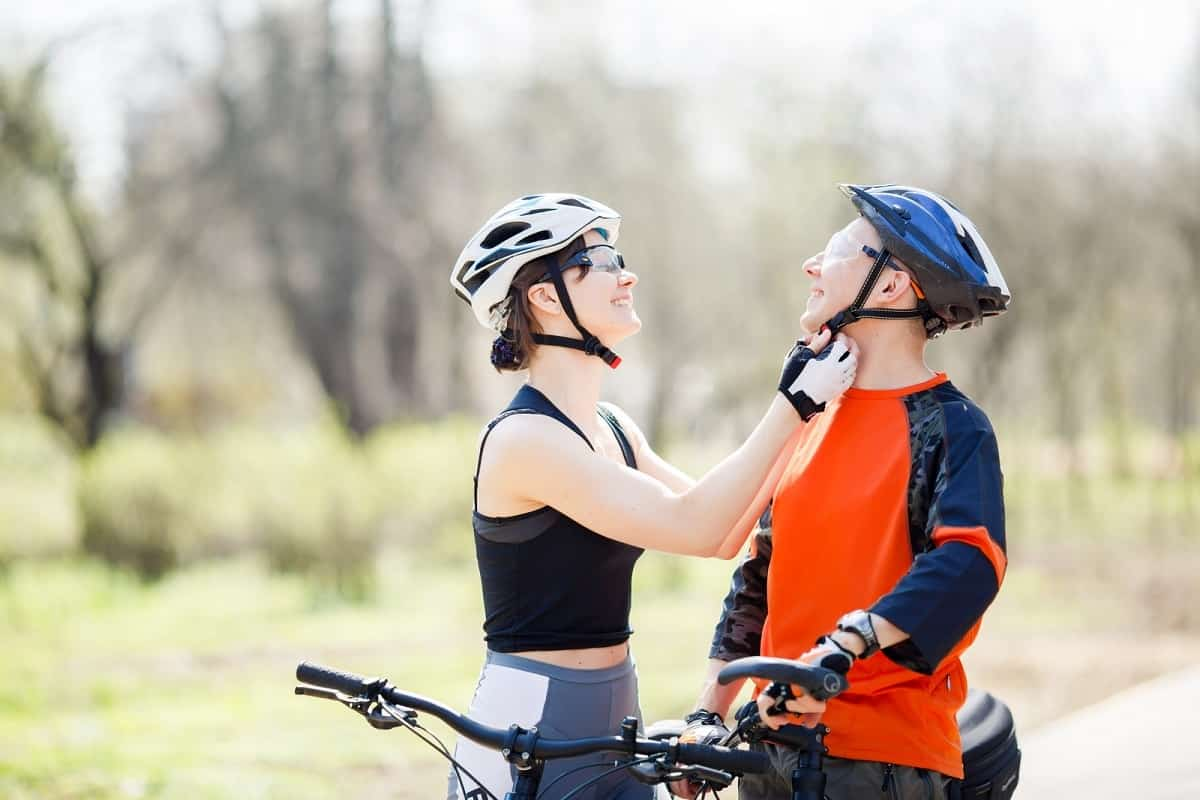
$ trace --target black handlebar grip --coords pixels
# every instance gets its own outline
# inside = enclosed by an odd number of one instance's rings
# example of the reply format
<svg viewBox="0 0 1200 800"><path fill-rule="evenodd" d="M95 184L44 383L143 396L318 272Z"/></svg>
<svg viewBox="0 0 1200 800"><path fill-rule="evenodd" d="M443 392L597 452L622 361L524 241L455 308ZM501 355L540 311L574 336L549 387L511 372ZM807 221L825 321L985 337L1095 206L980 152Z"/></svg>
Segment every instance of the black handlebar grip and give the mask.
<svg viewBox="0 0 1200 800"><path fill-rule="evenodd" d="M351 673L336 670L308 662L301 662L296 669L296 679L303 683L332 690L349 696L360 696L366 694L374 680Z"/></svg>
<svg viewBox="0 0 1200 800"><path fill-rule="evenodd" d="M696 764L730 772L737 774L760 774L768 772L770 768L770 761L764 753L713 746L685 743L679 743L678 762L685 764Z"/></svg>
<svg viewBox="0 0 1200 800"><path fill-rule="evenodd" d="M801 686L808 695L823 701L835 697L849 687L845 675L826 668L804 664L788 659L765 657L748 657L731 662L719 672L718 683L723 685L740 678L758 678L780 683Z"/></svg>

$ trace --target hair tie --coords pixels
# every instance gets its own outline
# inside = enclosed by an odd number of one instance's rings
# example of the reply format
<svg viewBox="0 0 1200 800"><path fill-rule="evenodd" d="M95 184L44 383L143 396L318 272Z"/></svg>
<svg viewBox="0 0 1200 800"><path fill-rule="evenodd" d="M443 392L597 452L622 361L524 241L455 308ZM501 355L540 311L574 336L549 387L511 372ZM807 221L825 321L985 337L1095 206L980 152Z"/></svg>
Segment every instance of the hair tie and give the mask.
<svg viewBox="0 0 1200 800"><path fill-rule="evenodd" d="M518 353L513 343L502 334L493 341L490 359L493 366L499 368L516 366L519 362Z"/></svg>

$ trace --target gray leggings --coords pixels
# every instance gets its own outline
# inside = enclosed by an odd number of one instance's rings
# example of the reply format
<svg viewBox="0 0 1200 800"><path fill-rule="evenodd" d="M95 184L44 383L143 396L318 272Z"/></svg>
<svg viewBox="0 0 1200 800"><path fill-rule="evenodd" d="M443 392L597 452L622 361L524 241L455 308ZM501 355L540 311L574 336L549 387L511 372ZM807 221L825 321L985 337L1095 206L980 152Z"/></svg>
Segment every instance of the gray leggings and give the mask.
<svg viewBox="0 0 1200 800"><path fill-rule="evenodd" d="M825 757L824 770L827 776L826 797L830 800L946 800L945 778L938 772L906 766L894 766L885 791L885 765L877 762L859 761ZM767 743L752 745L752 749L767 753L773 768L769 773L744 777L739 784L739 800L792 800L790 777L797 760L797 753L793 749Z"/></svg>
<svg viewBox="0 0 1200 800"><path fill-rule="evenodd" d="M639 716L636 669L631 657L611 668L592 670L563 668L512 655L489 652L467 716L486 725L504 728L513 723L526 727L537 726L541 734L550 738L576 738L617 735L624 716ZM515 782L516 770L494 751L460 737L454 756L500 800ZM556 800L613 765L614 755L600 754L547 761L538 792L545 791L554 780L568 771L591 764L553 784L544 800ZM639 783L623 769L599 781L577 796L580 800L651 800L656 797L653 788ZM484 800L487 796L465 775L461 785L452 768L449 777L448 800Z"/></svg>

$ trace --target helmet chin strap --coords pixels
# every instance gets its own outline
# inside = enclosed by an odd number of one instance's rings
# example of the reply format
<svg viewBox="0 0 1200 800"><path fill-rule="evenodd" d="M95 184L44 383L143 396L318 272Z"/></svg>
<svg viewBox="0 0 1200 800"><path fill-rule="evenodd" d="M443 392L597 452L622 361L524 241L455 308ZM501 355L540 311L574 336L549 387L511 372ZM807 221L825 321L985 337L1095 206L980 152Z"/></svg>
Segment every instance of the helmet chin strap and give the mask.
<svg viewBox="0 0 1200 800"><path fill-rule="evenodd" d="M892 319L926 318L929 304L918 294L918 306L912 309L901 309L863 308L866 301L891 257L891 252L884 248L878 251L865 244L862 249L866 254L874 257L874 262L855 299L847 308L834 315L825 325L835 335L845 327L864 318Z"/></svg>
<svg viewBox="0 0 1200 800"><path fill-rule="evenodd" d="M614 370L620 365L621 359L617 354L601 343L599 339L582 326L578 319L560 269L555 260L551 263L549 271L566 315L583 338L579 339L536 333L532 337L537 344L564 347L579 350L589 355L599 357Z"/></svg>

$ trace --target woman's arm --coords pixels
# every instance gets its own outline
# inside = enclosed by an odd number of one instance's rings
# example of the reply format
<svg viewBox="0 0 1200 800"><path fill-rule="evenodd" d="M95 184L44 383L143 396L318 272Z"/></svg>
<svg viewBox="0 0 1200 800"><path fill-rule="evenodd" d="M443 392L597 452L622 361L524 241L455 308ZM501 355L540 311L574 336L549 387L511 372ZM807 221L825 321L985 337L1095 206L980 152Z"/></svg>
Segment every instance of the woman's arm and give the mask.
<svg viewBox="0 0 1200 800"><path fill-rule="evenodd" d="M768 504L799 440L802 428L797 428L777 457L767 477L749 506L721 544L716 554L717 558L730 559L737 555ZM655 478L676 493L686 492L694 486L696 481L660 456L654 451L635 422L618 407L612 404L606 405L614 413L633 445L639 470Z"/></svg>
<svg viewBox="0 0 1200 800"><path fill-rule="evenodd" d="M537 415L519 415L508 418L494 428L485 450L481 474L487 473L491 491L550 506L598 533L633 545L672 552L699 555L715 554L761 489L781 449L800 422L796 412L782 395L776 395L769 409L748 439L689 489L676 493L657 478L597 456L578 436L557 421Z"/></svg>
<svg viewBox="0 0 1200 800"><path fill-rule="evenodd" d="M682 493L692 488L696 482L693 478L665 460L654 451L638 425L619 407L611 403L603 404L614 414L631 443L639 471L656 479L675 493Z"/></svg>
<svg viewBox="0 0 1200 800"><path fill-rule="evenodd" d="M772 500L779 482L798 444L803 429L798 427L780 452L771 468L767 478L744 513L719 547L715 557L729 559L737 555L749 534L754 531L767 506Z"/></svg>

